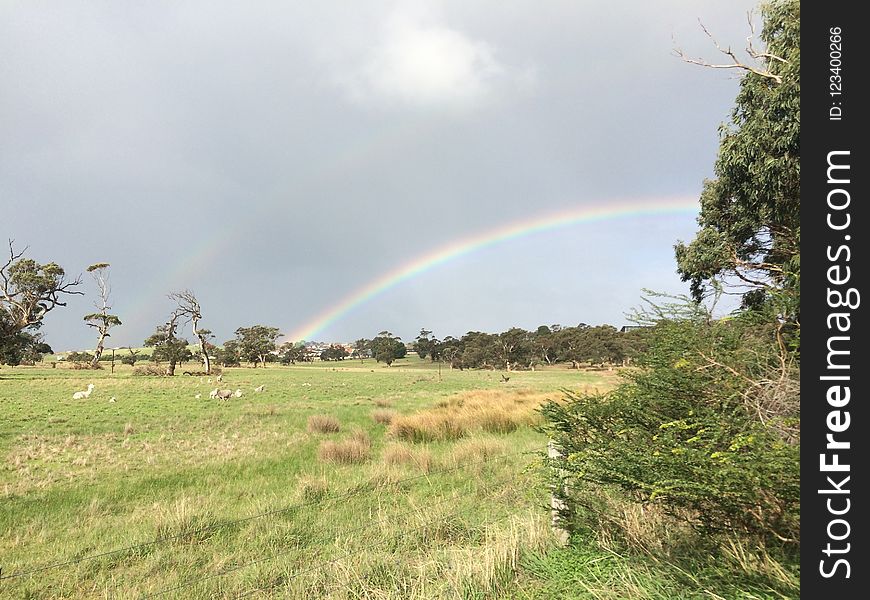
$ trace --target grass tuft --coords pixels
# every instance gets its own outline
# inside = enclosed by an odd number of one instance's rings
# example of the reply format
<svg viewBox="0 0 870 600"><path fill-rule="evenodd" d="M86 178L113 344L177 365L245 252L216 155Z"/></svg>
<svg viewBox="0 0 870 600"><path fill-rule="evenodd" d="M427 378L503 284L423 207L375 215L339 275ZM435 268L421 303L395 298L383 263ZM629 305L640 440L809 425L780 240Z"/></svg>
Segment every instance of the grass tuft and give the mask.
<svg viewBox="0 0 870 600"><path fill-rule="evenodd" d="M307 430L312 433L334 433L340 431L340 423L336 418L326 415L313 415L308 418L307 425Z"/></svg>
<svg viewBox="0 0 870 600"><path fill-rule="evenodd" d="M390 425L397 413L395 411L386 409L377 409L371 412L372 419L376 422L380 424L386 425Z"/></svg>
<svg viewBox="0 0 870 600"><path fill-rule="evenodd" d="M325 477L319 477L311 475L302 475L297 482L297 489L302 500L306 502L318 501L327 497L329 492L329 484Z"/></svg>
<svg viewBox="0 0 870 600"><path fill-rule="evenodd" d="M390 426L389 432L392 437L418 443L424 442L458 440L468 433L461 419L457 415L446 413L425 412L412 415L395 417Z"/></svg>
<svg viewBox="0 0 870 600"><path fill-rule="evenodd" d="M393 466L401 465L412 466L426 473L430 472L434 463L432 454L428 449L422 448L414 448L404 444L393 443L386 446L383 451L382 456L383 462L388 465Z"/></svg>
<svg viewBox="0 0 870 600"><path fill-rule="evenodd" d="M357 439L350 438L345 440L337 441L328 440L321 443L318 452L319 459L324 462L340 464L357 464L365 462L370 458L371 450L370 444L367 444Z"/></svg>

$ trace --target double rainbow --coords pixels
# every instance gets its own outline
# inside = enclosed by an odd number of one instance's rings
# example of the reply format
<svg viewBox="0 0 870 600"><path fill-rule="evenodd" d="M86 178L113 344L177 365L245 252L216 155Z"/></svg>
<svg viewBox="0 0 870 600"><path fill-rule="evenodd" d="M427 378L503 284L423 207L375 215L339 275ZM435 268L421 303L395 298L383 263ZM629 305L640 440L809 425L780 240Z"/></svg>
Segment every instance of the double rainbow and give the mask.
<svg viewBox="0 0 870 600"><path fill-rule="evenodd" d="M293 341L312 340L327 328L364 303L400 284L443 264L480 249L516 239L556 229L595 222L635 218L695 214L698 210L698 199L681 197L612 202L589 207L581 207L515 222L448 243L402 264L349 293L342 299L313 317L292 331L286 338Z"/></svg>

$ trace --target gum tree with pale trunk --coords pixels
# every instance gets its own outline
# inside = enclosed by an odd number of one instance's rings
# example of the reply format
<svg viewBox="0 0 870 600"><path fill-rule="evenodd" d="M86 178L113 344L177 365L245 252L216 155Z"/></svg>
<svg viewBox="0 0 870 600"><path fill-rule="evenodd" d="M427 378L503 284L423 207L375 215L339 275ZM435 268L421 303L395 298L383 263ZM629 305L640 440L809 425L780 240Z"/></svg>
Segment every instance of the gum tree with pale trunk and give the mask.
<svg viewBox="0 0 870 600"><path fill-rule="evenodd" d="M93 303L98 311L84 316L84 321L91 327L96 328L98 335L98 339L91 364L91 368L96 368L103 353L106 338L110 337L109 330L114 327L122 324L118 316L109 313L111 307L109 302L111 291L108 271L109 263L97 263L88 267L87 271L92 275L97 285L98 293L98 299Z"/></svg>

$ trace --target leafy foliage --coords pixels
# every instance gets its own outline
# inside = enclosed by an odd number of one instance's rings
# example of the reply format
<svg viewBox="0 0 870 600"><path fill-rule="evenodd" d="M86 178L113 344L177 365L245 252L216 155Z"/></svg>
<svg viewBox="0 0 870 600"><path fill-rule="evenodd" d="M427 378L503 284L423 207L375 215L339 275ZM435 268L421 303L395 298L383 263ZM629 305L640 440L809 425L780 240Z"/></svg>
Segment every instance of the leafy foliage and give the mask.
<svg viewBox="0 0 870 600"><path fill-rule="evenodd" d="M727 320L713 320L699 308L694 317L661 320L649 334L649 350L638 358L640 369L630 374L631 381L606 396L581 396L569 394L565 403L549 402L543 409L552 436L566 457L557 465L583 484L614 485L643 502L656 503L707 532L738 531L789 541L799 540L799 460L798 403L783 402L773 407L763 401L778 389L791 398L798 385L796 372L782 369L773 326L762 327L752 313ZM571 498L575 507L583 504L581 499ZM598 518L581 512L580 519Z"/></svg>
<svg viewBox="0 0 870 600"><path fill-rule="evenodd" d="M58 306L66 306L63 296L83 294L75 289L81 282L80 278L69 281L63 268L53 262L41 264L32 259L23 257L25 251L15 251L13 242L9 240L9 256L5 263L0 264L0 363L14 365L24 362L34 362L45 353L39 345L43 342L41 336L32 332L39 328L45 315Z"/></svg>
<svg viewBox="0 0 870 600"><path fill-rule="evenodd" d="M256 325L249 327L240 327L236 331L239 352L242 359L247 360L255 364L259 362L264 367L268 357L276 348L276 341L281 334L278 328L270 327L262 325Z"/></svg>
<svg viewBox="0 0 870 600"><path fill-rule="evenodd" d="M335 361L342 360L350 355L347 349L340 345L336 344L332 344L322 351L319 358L324 361Z"/></svg>
<svg viewBox="0 0 870 600"><path fill-rule="evenodd" d="M291 364L295 364L298 362L303 362L307 360L306 347L301 343L285 342L287 343L282 344L279 350L279 360L283 365Z"/></svg>
<svg viewBox="0 0 870 600"><path fill-rule="evenodd" d="M175 337L172 332L170 324L157 327L155 332L144 341L144 346L149 346L154 348L151 357L155 362L167 362L174 368L175 364L184 362L192 358L192 354L188 347L189 343L186 339Z"/></svg>
<svg viewBox="0 0 870 600"><path fill-rule="evenodd" d="M798 0L783 0L762 5L764 24L761 39L766 45L765 53L758 53L763 69L748 72L743 76L729 126L721 126L719 154L714 168L715 178L705 182L701 198L700 229L692 243L676 245L678 270L685 281L690 281L693 294L698 300L709 291L709 284L732 277L742 287L745 306L756 306L769 299L771 290L778 289L790 292L784 297L780 294L780 312L790 319L799 314L800 210L800 10Z"/></svg>
<svg viewBox="0 0 870 600"><path fill-rule="evenodd" d="M85 352L71 352L65 356L65 360L70 363L91 363L94 357L91 353Z"/></svg>
<svg viewBox="0 0 870 600"><path fill-rule="evenodd" d="M383 331L371 341L370 346L373 357L379 362L383 362L390 366L394 361L405 357L407 353L407 349L404 343L400 339L389 332Z"/></svg>
<svg viewBox="0 0 870 600"><path fill-rule="evenodd" d="M556 489L561 489L566 501L565 522L573 531L603 531L602 523L618 521L605 503L593 500L614 493L625 503L660 507L672 517L686 521L713 540L756 540L759 547L800 548L800 476L799 293L800 289L799 156L799 2L782 0L763 5L765 52L749 51L763 65L746 69L732 116L732 127L722 127L715 179L705 183L697 237L689 244L676 245L677 267L684 280L691 282L692 299L664 306L654 305L639 317L648 327L638 340L642 348L628 382L605 396L568 394L564 403L550 402L543 407L548 431L564 455L551 461ZM707 295L735 289L743 296L743 308L728 318L715 319L700 303ZM573 351L575 332L564 343Z"/></svg>
<svg viewBox="0 0 870 600"><path fill-rule="evenodd" d="M23 364L34 364L40 362L44 355L52 353L51 347L45 342L41 333L26 331L18 331L7 335L0 335L0 364L15 366Z"/></svg>

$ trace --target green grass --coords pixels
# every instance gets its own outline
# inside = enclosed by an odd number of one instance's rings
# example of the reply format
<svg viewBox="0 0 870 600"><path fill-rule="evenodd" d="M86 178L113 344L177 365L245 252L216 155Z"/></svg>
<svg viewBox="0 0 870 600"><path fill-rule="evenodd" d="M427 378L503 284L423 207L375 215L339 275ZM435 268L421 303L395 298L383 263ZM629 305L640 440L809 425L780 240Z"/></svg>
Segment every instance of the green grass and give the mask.
<svg viewBox="0 0 870 600"><path fill-rule="evenodd" d="M765 600L781 600L800 597L799 575L790 573L768 555L756 559L755 564L737 564L733 556L723 556L713 547L705 554L698 545L689 556L667 560L640 553L603 550L595 544L575 540L574 546L550 550L545 553L528 552L521 561L521 574L514 584L523 591L515 596L527 600L542 600L556 598L567 600L671 600L676 598L688 600L720 600L724 599Z"/></svg>
<svg viewBox="0 0 870 600"><path fill-rule="evenodd" d="M164 591L167 598L231 597L261 587L260 597L483 598L512 596L520 558L550 548L546 488L528 466L535 458L514 454L508 459L484 462L483 457L544 449L545 439L526 424L504 434L471 428L463 439L422 444L391 439L387 425L371 418L374 410L387 408L399 415L452 410L457 397L473 399L476 390L496 390L480 397L533 405L545 397L560 397L559 389L604 389L613 384L613 373L557 369L513 373L508 384L492 371L438 371L429 363L411 357L388 368L371 360L225 370L220 388L241 389L245 395L225 401L209 400L208 392L219 385L198 377L134 377L126 366L94 371L33 367L0 370L0 498L0 565L4 577L56 562L74 561L107 551L159 540L151 545L0 581L0 596L38 598L142 597ZM317 458L322 443L368 434L371 456L360 464L331 463ZM338 433L309 432L305 424L312 415L332 415L342 424ZM89 382L97 387L87 400L72 400Z"/></svg>

